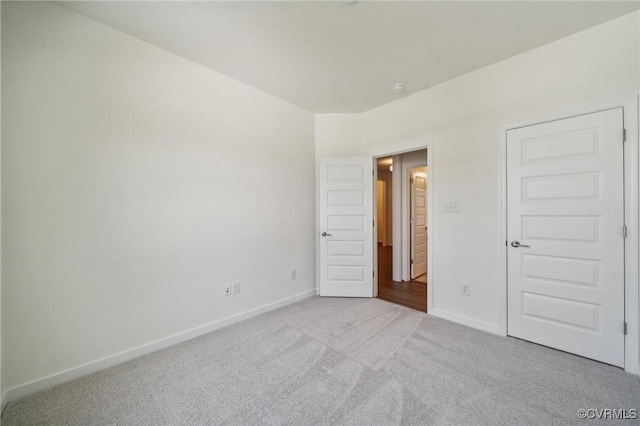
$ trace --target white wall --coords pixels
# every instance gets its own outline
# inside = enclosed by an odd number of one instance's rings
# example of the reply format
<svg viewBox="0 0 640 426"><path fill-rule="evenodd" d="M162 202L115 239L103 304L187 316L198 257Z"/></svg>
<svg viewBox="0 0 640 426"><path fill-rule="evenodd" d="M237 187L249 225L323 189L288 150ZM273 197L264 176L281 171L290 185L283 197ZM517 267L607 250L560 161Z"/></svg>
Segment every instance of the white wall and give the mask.
<svg viewBox="0 0 640 426"><path fill-rule="evenodd" d="M50 3L3 3L2 44L2 116L3 296L5 367L4 388L12 388L271 303L314 290L314 115L212 71ZM241 294L223 297L222 283L241 280ZM289 280L289 270L297 268L297 281Z"/></svg>
<svg viewBox="0 0 640 426"><path fill-rule="evenodd" d="M414 146L422 146L428 140L433 141L433 228L430 233L434 245L433 300L435 313L494 332L498 332L501 312L501 263L504 241L499 241L500 194L499 189L499 146L505 126L560 117L630 100L639 92L639 13L634 13L472 73L362 114L360 138L351 135L353 130L348 124L356 118L316 116L316 134L333 135L333 140L316 139L316 152L325 156L338 155L377 155L399 151ZM441 213L444 201L459 201L461 211L455 214ZM461 296L459 286L463 280L471 284L471 296ZM349 147L343 146L346 140L353 141ZM330 132L322 126L333 126Z"/></svg>
<svg viewBox="0 0 640 426"><path fill-rule="evenodd" d="M362 154L361 140L362 136L362 114L315 114L315 149L317 158L333 156L356 156Z"/></svg>

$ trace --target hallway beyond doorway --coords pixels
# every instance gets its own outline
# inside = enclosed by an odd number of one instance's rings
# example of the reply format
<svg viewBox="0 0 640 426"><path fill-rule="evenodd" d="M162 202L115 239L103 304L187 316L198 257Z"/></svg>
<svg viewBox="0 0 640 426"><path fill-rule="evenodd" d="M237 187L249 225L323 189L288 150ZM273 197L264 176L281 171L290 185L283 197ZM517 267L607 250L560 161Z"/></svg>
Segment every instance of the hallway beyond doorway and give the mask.
<svg viewBox="0 0 640 426"><path fill-rule="evenodd" d="M378 243L378 298L410 308L423 312L427 312L427 284L416 280L404 282L394 282L392 279L392 248L389 246L385 247Z"/></svg>

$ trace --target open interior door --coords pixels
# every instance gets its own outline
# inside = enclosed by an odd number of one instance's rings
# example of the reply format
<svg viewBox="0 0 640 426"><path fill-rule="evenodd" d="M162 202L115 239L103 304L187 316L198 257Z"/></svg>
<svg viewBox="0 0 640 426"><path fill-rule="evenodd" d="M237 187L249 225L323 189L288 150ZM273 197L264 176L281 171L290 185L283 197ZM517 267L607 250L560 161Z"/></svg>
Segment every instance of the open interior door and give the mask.
<svg viewBox="0 0 640 426"><path fill-rule="evenodd" d="M427 179L427 174L419 169L411 169L411 273L412 280L426 273L427 269Z"/></svg>
<svg viewBox="0 0 640 426"><path fill-rule="evenodd" d="M319 212L320 252L319 260L320 276L320 296L355 297L373 297L373 207L372 200L373 190L372 159L365 157L320 158L319 184L320 200Z"/></svg>

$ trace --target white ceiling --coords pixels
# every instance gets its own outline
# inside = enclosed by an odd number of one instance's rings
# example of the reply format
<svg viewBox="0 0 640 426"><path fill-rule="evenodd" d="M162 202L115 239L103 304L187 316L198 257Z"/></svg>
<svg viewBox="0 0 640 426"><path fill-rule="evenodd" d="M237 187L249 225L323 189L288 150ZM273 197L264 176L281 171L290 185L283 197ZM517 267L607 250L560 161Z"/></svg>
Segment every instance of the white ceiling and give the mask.
<svg viewBox="0 0 640 426"><path fill-rule="evenodd" d="M85 1L59 3L68 8L299 106L313 112L363 112L398 98L391 90L392 83L402 82L406 85L405 95L419 91L638 9L639 1L534 2L411 2L399 1L375 2L361 1L349 6L346 1L322 2L297 1L281 2L259 2L145 1L139 2Z"/></svg>

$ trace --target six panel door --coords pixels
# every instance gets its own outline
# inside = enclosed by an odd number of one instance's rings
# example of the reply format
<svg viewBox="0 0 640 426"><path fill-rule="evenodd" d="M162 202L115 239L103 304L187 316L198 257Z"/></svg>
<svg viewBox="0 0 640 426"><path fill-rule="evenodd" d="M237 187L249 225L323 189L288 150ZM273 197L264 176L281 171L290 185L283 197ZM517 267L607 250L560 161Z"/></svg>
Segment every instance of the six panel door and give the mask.
<svg viewBox="0 0 640 426"><path fill-rule="evenodd" d="M320 198L319 214L320 238L320 296L359 297L373 297L373 211L372 197L373 193L372 158L345 157L343 158L321 158L320 163L320 182L319 186Z"/></svg>
<svg viewBox="0 0 640 426"><path fill-rule="evenodd" d="M508 331L509 335L618 366L624 366L624 264L623 125L623 110L619 108L507 131L508 262Z"/></svg>

